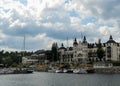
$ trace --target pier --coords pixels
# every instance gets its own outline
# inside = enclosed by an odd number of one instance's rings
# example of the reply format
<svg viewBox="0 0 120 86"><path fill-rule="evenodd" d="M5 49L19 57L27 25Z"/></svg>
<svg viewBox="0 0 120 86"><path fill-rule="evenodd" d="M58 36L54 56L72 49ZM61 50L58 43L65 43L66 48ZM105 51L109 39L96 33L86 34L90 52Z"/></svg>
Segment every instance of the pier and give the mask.
<svg viewBox="0 0 120 86"><path fill-rule="evenodd" d="M100 73L113 74L120 74L120 67L113 67L111 68L95 68L95 73Z"/></svg>

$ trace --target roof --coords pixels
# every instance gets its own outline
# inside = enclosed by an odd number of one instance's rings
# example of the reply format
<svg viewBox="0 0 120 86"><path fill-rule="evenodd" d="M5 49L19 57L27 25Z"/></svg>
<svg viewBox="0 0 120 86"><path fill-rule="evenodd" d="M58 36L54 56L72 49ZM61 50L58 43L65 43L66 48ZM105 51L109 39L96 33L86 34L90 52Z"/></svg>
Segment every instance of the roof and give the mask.
<svg viewBox="0 0 120 86"><path fill-rule="evenodd" d="M111 34L110 37L108 41L105 43L116 43L113 39Z"/></svg>
<svg viewBox="0 0 120 86"><path fill-rule="evenodd" d="M61 47L58 49L67 49L65 47Z"/></svg>
<svg viewBox="0 0 120 86"><path fill-rule="evenodd" d="M69 50L73 50L73 47L69 47Z"/></svg>
<svg viewBox="0 0 120 86"><path fill-rule="evenodd" d="M74 45L78 45L76 37L73 44Z"/></svg>
<svg viewBox="0 0 120 86"><path fill-rule="evenodd" d="M60 48L58 49L66 49L63 44L64 43L62 43Z"/></svg>

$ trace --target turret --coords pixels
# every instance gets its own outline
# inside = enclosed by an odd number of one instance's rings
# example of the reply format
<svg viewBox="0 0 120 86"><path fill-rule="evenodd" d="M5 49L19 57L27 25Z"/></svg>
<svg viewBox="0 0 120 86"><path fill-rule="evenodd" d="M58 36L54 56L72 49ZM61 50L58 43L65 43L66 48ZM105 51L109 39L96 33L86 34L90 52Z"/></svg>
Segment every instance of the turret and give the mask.
<svg viewBox="0 0 120 86"><path fill-rule="evenodd" d="M84 43L85 43L86 45L87 41L85 36L84 35L83 42Z"/></svg>
<svg viewBox="0 0 120 86"><path fill-rule="evenodd" d="M64 43L62 43L60 48L58 49L64 49L65 50L66 49L63 44Z"/></svg>
<svg viewBox="0 0 120 86"><path fill-rule="evenodd" d="M107 43L117 43L113 40L112 35L110 35L109 40L108 39Z"/></svg>
<svg viewBox="0 0 120 86"><path fill-rule="evenodd" d="M109 40L113 40L112 36L111 34Z"/></svg>
<svg viewBox="0 0 120 86"><path fill-rule="evenodd" d="M73 44L73 46L77 46L78 45L77 40L75 37Z"/></svg>

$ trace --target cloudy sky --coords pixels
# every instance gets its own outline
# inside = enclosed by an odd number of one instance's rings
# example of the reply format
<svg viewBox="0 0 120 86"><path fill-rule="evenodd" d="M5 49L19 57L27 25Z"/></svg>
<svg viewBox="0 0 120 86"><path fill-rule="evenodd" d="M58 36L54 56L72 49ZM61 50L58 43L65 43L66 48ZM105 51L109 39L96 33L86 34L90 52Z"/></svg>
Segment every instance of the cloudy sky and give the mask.
<svg viewBox="0 0 120 86"><path fill-rule="evenodd" d="M76 37L80 42L82 40L82 36L85 35L87 39L88 42L97 42L99 37L100 38L102 39L102 42L106 42L111 34L116 41L120 42L120 0L0 0L0 51L1 49L10 50L22 50L23 48L23 44L24 34L26 37L26 50L35 51L33 50L44 49L50 49L53 42L57 42L60 46L62 42L66 46L67 44L67 37L68 39L68 46L72 46L73 39Z"/></svg>

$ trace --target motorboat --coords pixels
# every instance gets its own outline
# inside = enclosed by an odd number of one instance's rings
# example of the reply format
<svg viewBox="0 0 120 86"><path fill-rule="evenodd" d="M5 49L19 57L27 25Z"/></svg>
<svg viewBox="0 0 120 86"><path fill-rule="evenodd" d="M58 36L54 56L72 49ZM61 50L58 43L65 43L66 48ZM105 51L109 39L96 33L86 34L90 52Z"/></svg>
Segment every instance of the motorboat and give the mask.
<svg viewBox="0 0 120 86"><path fill-rule="evenodd" d="M87 69L83 68L77 68L79 69L75 69L74 68L73 73L78 74L87 74Z"/></svg>
<svg viewBox="0 0 120 86"><path fill-rule="evenodd" d="M63 73L63 70L61 69L56 69L56 71L54 72L59 73Z"/></svg>

